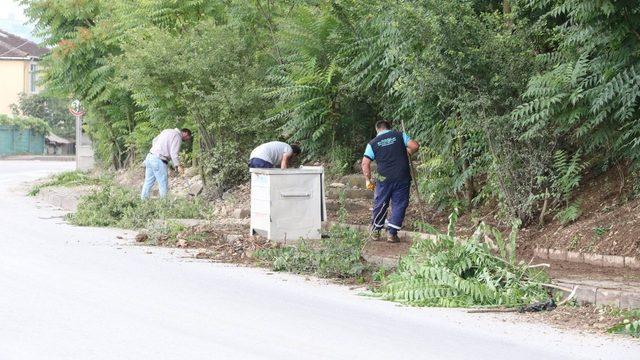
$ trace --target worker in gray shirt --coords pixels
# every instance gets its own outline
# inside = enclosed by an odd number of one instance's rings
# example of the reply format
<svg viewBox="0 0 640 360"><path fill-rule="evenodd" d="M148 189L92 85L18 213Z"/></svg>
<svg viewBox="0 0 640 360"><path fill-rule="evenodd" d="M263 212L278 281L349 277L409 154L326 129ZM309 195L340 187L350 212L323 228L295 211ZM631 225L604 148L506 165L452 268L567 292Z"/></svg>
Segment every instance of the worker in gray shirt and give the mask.
<svg viewBox="0 0 640 360"><path fill-rule="evenodd" d="M141 199L147 199L155 182L158 182L160 197L165 197L168 191L168 164L171 159L173 167L177 169L180 175L184 175L184 169L179 160L179 152L182 141L189 141L193 135L189 129L185 128L181 129L164 129L160 134L153 139L151 149L145 159L144 164L146 168L144 183L141 194Z"/></svg>
<svg viewBox="0 0 640 360"><path fill-rule="evenodd" d="M260 145L253 150L250 155L249 166L251 168L273 168L278 166L282 169L289 167L293 159L301 153L301 148L297 145L290 145L286 143L277 141L274 141L266 143Z"/></svg>

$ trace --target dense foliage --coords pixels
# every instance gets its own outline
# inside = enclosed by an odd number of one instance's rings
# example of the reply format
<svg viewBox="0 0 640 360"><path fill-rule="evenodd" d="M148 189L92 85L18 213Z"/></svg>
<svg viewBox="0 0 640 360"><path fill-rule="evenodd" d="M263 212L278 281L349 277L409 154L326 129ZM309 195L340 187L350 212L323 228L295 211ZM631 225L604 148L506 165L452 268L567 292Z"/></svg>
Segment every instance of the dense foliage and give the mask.
<svg viewBox="0 0 640 360"><path fill-rule="evenodd" d="M585 170L636 167L640 158L638 125L640 9L635 1L585 0L426 0L422 1L354 0L143 0L97 0L91 1L23 0L29 15L53 51L45 60L48 91L82 100L88 110L88 128L105 163L121 168L147 152L152 137L165 127L189 126L197 130L192 159L201 168L209 187L225 188L247 177L244 163L251 148L267 138L300 142L308 159L329 159L337 172L345 172L360 155L366 141L374 135L372 125L380 118L391 119L424 145L418 159L418 183L429 202L436 207L469 210L489 200L497 202L505 218L518 217L524 224L543 219L545 214L559 211L564 222L574 221L581 211L573 194Z"/></svg>
<svg viewBox="0 0 640 360"><path fill-rule="evenodd" d="M18 103L10 105L15 116L19 115L37 118L41 119L47 122L53 133L64 138L71 139L75 139L75 119L68 111L67 106L64 100L49 96L41 93L35 94L30 94L20 93Z"/></svg>
<svg viewBox="0 0 640 360"><path fill-rule="evenodd" d="M48 123L41 119L28 116L12 116L0 114L0 126L9 126L16 127L20 129L31 129L37 132L44 133L48 133L51 129Z"/></svg>

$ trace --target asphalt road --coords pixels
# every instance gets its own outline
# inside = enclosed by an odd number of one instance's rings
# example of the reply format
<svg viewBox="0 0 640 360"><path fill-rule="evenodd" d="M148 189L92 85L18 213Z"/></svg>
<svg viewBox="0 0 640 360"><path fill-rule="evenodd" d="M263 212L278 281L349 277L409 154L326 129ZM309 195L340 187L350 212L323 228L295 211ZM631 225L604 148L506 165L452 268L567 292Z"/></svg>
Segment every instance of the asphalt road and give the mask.
<svg viewBox="0 0 640 360"><path fill-rule="evenodd" d="M522 322L517 315L470 315L461 310L409 308L359 295L361 291L293 275L273 274L266 270L195 261L169 250L131 245L131 233L115 229L80 228L64 224L61 212L26 196L21 183L72 167L73 163L30 161L0 161L0 360L69 359L374 359L640 359L640 342L621 337L581 334L576 331L560 331L545 325Z"/></svg>

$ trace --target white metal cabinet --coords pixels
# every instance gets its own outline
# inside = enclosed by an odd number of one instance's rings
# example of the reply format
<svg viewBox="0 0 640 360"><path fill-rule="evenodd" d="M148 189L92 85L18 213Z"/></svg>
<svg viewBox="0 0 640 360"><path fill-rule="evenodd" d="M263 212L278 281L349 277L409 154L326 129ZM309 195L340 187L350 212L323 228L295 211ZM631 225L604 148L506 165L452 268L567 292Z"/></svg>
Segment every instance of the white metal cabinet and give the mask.
<svg viewBox="0 0 640 360"><path fill-rule="evenodd" d="M321 223L325 220L326 214L324 187L324 169L320 167L303 167L296 169L251 169L251 233L264 236L271 240L280 241L297 240L301 238L310 239L319 239L321 235Z"/></svg>

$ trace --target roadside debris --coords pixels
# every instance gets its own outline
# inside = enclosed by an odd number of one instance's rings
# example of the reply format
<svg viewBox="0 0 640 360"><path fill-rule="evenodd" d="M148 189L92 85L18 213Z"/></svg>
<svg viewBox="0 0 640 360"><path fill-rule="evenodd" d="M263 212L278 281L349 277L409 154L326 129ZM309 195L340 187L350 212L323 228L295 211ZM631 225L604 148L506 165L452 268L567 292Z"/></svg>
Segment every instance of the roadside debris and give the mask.
<svg viewBox="0 0 640 360"><path fill-rule="evenodd" d="M502 307L494 308L472 309L466 312L469 313L506 313L510 312L529 313L545 311L551 311L556 309L558 305L557 305L552 297L544 301L537 301L530 304L518 307L508 308Z"/></svg>
<svg viewBox="0 0 640 360"><path fill-rule="evenodd" d="M145 233L138 233L135 237L135 241L138 243L144 242L148 240L149 238L149 236Z"/></svg>
<svg viewBox="0 0 640 360"><path fill-rule="evenodd" d="M475 306L516 308L522 305L549 298L545 285L548 283L548 276L538 267L533 267L516 260L515 253L517 226L513 228L510 236L506 239L497 231L493 232L497 249L493 250L486 240L477 234L468 238L454 236L456 213L451 213L448 233L436 233L436 239L424 239L413 243L407 256L401 259L396 272L390 275L375 294L384 299L419 306L456 307L470 307Z"/></svg>
<svg viewBox="0 0 640 360"><path fill-rule="evenodd" d="M226 262L237 263L250 263L254 252L260 249L268 249L278 247L278 245L258 236L254 236L247 234L247 230L245 226L230 224L222 226L219 224L201 224L195 226L183 228L175 234L167 233L146 238L154 241L156 245L192 249L198 249L199 252L194 256L199 259L209 259Z"/></svg>

